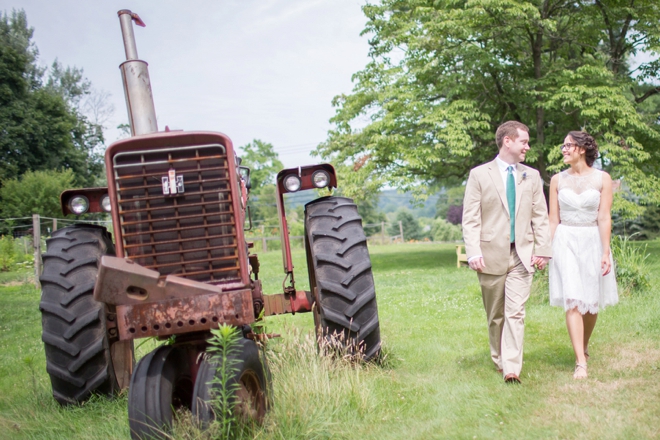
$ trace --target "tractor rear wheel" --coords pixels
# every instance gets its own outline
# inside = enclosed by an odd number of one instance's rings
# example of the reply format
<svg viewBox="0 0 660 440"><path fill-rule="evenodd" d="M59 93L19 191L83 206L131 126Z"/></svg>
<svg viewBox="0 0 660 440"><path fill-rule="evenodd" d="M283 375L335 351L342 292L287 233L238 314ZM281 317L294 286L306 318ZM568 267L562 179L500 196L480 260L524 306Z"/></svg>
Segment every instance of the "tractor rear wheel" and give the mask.
<svg viewBox="0 0 660 440"><path fill-rule="evenodd" d="M350 198L338 197L324 197L308 203L305 208L306 245L310 286L315 299L315 322L320 343L323 337L332 346L340 344L350 353L371 361L379 355L381 345L375 289L366 237L362 227L362 221L357 211L357 207Z"/></svg>
<svg viewBox="0 0 660 440"><path fill-rule="evenodd" d="M269 406L269 399L270 373L265 358L259 354L259 348L253 340L241 338L234 354L229 357L233 372L226 385L228 390L234 388L235 412L242 420L252 420L260 424L262 423ZM197 376L193 394L192 412L202 429L206 429L215 418L213 401L221 389L219 368L219 361L208 355L201 363Z"/></svg>
<svg viewBox="0 0 660 440"><path fill-rule="evenodd" d="M172 426L174 410L183 407L190 408L193 385L186 351L172 346L160 346L139 361L132 377L129 389L128 404L129 425L132 439L167 439Z"/></svg>
<svg viewBox="0 0 660 440"><path fill-rule="evenodd" d="M121 388L121 381L127 378L132 368L132 342L115 342L111 347L106 328L106 316L109 311L105 305L92 299L98 271L98 265L103 255L116 255L110 235L105 228L91 225L74 225L55 231L47 242L47 251L43 256L43 272L40 278L42 289L40 308L42 315L42 340L45 345L46 367L50 377L54 398L62 405L84 402L94 392L111 395Z"/></svg>

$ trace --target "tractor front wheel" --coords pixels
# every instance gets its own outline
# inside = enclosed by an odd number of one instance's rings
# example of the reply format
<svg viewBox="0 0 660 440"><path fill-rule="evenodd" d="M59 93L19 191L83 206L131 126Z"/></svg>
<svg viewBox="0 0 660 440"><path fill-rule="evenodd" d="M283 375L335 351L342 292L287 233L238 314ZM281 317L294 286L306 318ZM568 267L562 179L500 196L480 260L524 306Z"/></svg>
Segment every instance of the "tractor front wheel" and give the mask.
<svg viewBox="0 0 660 440"><path fill-rule="evenodd" d="M325 340L333 347L339 345L350 354L356 355L366 360L371 360L379 356L381 344L375 289L366 237L363 230L362 221L356 206L351 199L340 197L324 197L308 203L305 207L305 228L307 257L310 285L315 301L315 322L320 343Z"/></svg>
<svg viewBox="0 0 660 440"><path fill-rule="evenodd" d="M128 398L128 406L129 424L132 439L167 439L172 426L174 410L183 407L191 408L191 396L193 387L187 355L186 351L172 346L160 346L139 361L131 379Z"/></svg>
<svg viewBox="0 0 660 440"><path fill-rule="evenodd" d="M270 373L264 356L260 356L257 344L251 340L242 338L233 352L228 358L227 363L228 369L225 373L227 380L224 386L224 392L230 394L228 403L234 406L236 415L243 420L252 420L260 424L263 420L268 409L269 401L268 396L270 380ZM198 371L194 389L192 408L193 417L197 419L202 429L206 429L215 418L218 409L214 402L222 399L223 386L221 382L223 374L221 370L222 366L220 360L208 355L202 362Z"/></svg>

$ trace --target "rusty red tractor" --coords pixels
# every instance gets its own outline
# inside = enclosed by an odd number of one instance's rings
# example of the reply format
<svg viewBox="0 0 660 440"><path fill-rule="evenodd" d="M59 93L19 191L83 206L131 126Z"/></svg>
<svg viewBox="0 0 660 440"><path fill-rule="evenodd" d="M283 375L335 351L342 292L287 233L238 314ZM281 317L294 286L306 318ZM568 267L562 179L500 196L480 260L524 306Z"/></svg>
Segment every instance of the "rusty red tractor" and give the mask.
<svg viewBox="0 0 660 440"><path fill-rule="evenodd" d="M212 421L213 380L218 367L206 353L211 330L224 323L240 328L242 338L234 383L240 384L235 396L250 416L261 422L267 410L268 372L250 325L269 315L312 311L317 333L344 335L342 344L361 347L364 359L375 359L380 351L380 333L373 277L366 239L356 205L348 197L321 197L305 205L305 246L311 291L296 290L284 202L284 193L323 188L337 188L337 179L332 165L324 164L283 170L278 174L276 201L280 220L284 271L283 293L264 295L259 278L259 261L244 233L244 225L249 222L249 169L242 167L229 137L217 132L158 131L146 61L138 60L132 22L144 26L138 15L123 9L119 14L127 60L120 64L132 135L109 146L105 154L108 188L67 190L60 196L64 214L111 213L112 233L103 227L80 223L55 231L47 242L47 251L43 256L41 311L47 368L55 400L64 405L83 402L94 393L110 395L127 386L129 422L132 438L160 437L169 430L176 406L188 407L202 424ZM133 340L148 337L169 341L134 363Z"/></svg>

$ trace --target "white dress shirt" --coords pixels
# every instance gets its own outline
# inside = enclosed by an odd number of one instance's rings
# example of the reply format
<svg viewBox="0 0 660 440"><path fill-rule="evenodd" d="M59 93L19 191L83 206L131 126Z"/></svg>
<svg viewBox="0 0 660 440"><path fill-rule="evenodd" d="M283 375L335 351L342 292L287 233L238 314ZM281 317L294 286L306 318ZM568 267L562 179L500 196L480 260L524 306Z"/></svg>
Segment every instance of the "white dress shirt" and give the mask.
<svg viewBox="0 0 660 440"><path fill-rule="evenodd" d="M497 165L501 175L505 190L506 190L508 173L507 168L512 165L513 166L514 180L515 182L516 174L515 176L517 165L518 164L509 164L502 160L498 155L495 159L495 161Z"/></svg>

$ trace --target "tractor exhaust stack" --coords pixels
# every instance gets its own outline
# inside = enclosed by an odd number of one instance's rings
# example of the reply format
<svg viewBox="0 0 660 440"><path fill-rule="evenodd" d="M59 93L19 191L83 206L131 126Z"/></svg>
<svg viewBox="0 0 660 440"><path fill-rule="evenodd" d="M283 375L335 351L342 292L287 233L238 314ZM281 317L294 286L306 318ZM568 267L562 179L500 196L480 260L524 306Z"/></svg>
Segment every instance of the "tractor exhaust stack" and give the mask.
<svg viewBox="0 0 660 440"><path fill-rule="evenodd" d="M136 25L144 27L144 23L136 13L125 9L118 11L126 55L126 61L120 64L131 131L132 136L154 133L158 131L156 116L147 63L138 59L137 51L133 29L132 21L135 21Z"/></svg>

